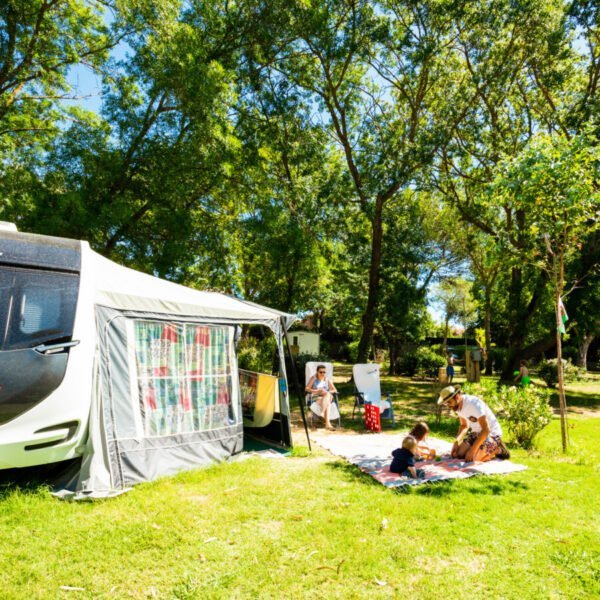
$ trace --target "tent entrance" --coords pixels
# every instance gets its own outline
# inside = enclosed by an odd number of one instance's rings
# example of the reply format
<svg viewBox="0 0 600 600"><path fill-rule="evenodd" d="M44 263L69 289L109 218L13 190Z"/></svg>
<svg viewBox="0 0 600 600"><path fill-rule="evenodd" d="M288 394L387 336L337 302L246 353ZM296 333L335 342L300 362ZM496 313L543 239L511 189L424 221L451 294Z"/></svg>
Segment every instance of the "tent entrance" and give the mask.
<svg viewBox="0 0 600 600"><path fill-rule="evenodd" d="M284 379L280 377L239 369L240 394L245 437L250 437L256 439L261 439L278 446L291 447L290 425L288 415L283 412L281 399L286 397L287 391Z"/></svg>

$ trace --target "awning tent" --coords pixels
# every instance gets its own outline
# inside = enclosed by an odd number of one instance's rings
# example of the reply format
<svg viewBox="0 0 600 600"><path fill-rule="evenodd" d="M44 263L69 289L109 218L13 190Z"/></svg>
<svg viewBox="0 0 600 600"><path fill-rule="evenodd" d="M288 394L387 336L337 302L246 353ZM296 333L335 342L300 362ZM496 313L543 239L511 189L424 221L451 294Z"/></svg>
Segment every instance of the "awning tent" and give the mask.
<svg viewBox="0 0 600 600"><path fill-rule="evenodd" d="M198 291L120 266L93 252L83 242L82 253L82 285L90 296L96 331L95 355L89 430L80 471L70 488L75 497L105 497L119 493L133 484L224 459L241 450L243 443L243 423L235 342L240 326L246 324L262 325L273 331L279 352L281 387L275 432L279 443L290 445L289 410L283 343L285 331L295 321L295 316L219 293Z"/></svg>

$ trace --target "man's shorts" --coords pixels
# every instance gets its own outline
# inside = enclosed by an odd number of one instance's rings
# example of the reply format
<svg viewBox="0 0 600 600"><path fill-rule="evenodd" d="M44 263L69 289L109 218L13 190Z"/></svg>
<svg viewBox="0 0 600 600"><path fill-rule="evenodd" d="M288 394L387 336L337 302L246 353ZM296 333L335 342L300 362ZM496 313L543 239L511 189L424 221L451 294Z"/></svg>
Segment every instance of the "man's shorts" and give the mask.
<svg viewBox="0 0 600 600"><path fill-rule="evenodd" d="M449 364L446 368L446 373L448 377L454 376L454 367L450 365Z"/></svg>
<svg viewBox="0 0 600 600"><path fill-rule="evenodd" d="M503 449L507 451L500 436L488 436L481 446L485 450L488 455L501 457L503 453ZM470 432L464 440L470 447L474 444L479 434L475 432Z"/></svg>

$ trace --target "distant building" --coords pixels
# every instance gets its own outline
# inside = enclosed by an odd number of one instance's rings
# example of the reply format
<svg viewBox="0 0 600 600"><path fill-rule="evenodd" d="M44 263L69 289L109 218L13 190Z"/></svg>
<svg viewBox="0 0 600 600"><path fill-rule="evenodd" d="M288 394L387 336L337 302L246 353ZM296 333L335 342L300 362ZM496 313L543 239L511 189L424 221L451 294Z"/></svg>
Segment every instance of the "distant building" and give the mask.
<svg viewBox="0 0 600 600"><path fill-rule="evenodd" d="M293 331L289 333L292 343L292 350L297 354L301 354L320 355L320 334L304 331Z"/></svg>

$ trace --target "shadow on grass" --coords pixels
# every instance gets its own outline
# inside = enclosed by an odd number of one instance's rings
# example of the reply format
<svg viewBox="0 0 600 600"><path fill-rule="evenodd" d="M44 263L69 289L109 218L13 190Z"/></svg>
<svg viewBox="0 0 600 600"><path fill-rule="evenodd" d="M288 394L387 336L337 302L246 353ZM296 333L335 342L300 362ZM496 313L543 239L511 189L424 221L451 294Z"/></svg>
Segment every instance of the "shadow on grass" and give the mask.
<svg viewBox="0 0 600 600"><path fill-rule="evenodd" d="M347 481L356 482L367 485L383 487L381 484L369 475L361 470L356 466L341 459L335 461L326 463L326 467L332 470L333 472L341 474Z"/></svg>
<svg viewBox="0 0 600 600"><path fill-rule="evenodd" d="M466 480L453 479L428 483L418 486L406 486L394 489L396 492L402 494L415 494L423 496L444 498L453 493L462 493L466 492L475 495L503 495L513 493L518 493L529 489L528 485L520 481L514 481L501 477L490 477L481 475L469 478L469 485L465 486Z"/></svg>
<svg viewBox="0 0 600 600"><path fill-rule="evenodd" d="M77 474L80 468L81 458L48 465L16 469L0 470L0 503L17 491L28 494L35 494L47 489L53 490L57 489L64 488L73 476Z"/></svg>
<svg viewBox="0 0 600 600"><path fill-rule="evenodd" d="M580 391L575 392L567 391L566 396L567 407L577 407L593 409L600 409L600 398L598 394L588 393ZM559 402L558 393L554 392L551 397L550 405L555 408L559 408Z"/></svg>
<svg viewBox="0 0 600 600"><path fill-rule="evenodd" d="M529 489L529 486L525 483L508 479L504 476L491 476L479 475L469 478L469 484L465 486L466 480L449 479L451 480L429 482L416 486L407 485L393 488L385 488L399 494L415 494L424 496L444 498L454 493L469 493L473 495L481 495L498 496L521 492ZM363 485L385 487L375 479L352 464L342 460L338 460L325 465L335 473L342 474L345 480Z"/></svg>
<svg viewBox="0 0 600 600"><path fill-rule="evenodd" d="M467 491L474 495L503 495L508 493L519 492L530 489L528 485L520 481L515 481L508 479L505 476L491 477L480 476L473 479L474 486L469 488Z"/></svg>

